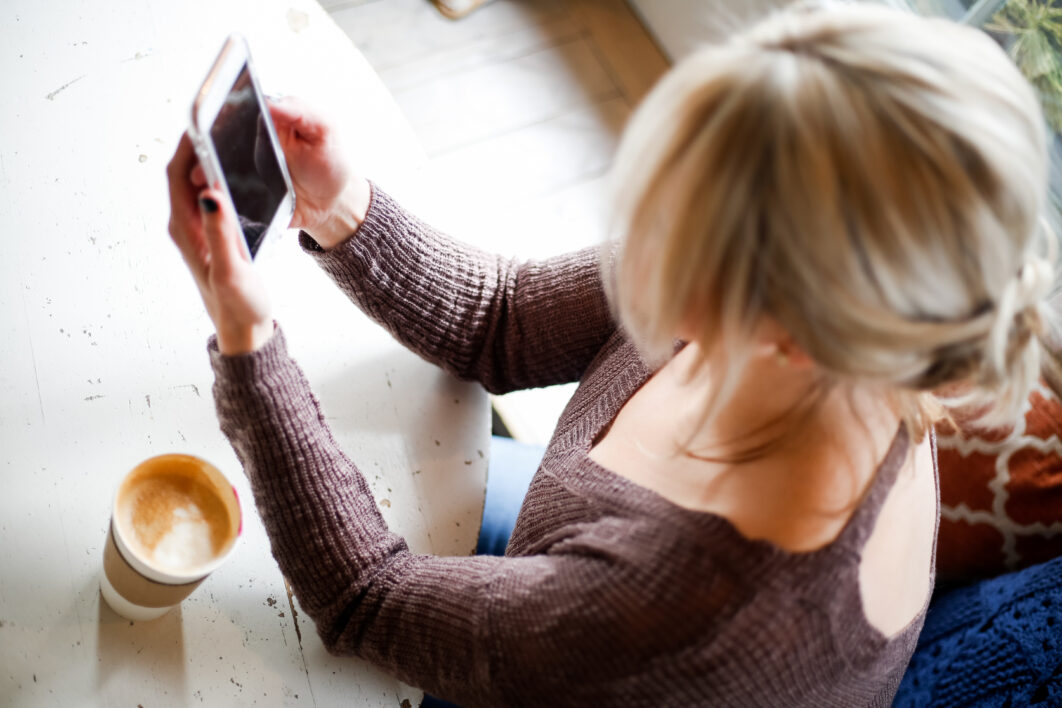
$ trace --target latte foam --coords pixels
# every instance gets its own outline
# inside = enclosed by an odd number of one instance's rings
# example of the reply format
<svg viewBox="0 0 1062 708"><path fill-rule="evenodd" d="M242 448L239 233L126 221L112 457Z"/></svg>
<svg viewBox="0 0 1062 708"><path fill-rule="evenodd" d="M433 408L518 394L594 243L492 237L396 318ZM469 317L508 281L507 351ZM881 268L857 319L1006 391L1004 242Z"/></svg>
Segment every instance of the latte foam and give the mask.
<svg viewBox="0 0 1062 708"><path fill-rule="evenodd" d="M193 466L175 465L171 467L150 468L130 476L123 485L118 498L117 514L123 538L132 552L151 566L167 572L187 573L207 564L224 553L233 539L229 509L204 474Z"/></svg>

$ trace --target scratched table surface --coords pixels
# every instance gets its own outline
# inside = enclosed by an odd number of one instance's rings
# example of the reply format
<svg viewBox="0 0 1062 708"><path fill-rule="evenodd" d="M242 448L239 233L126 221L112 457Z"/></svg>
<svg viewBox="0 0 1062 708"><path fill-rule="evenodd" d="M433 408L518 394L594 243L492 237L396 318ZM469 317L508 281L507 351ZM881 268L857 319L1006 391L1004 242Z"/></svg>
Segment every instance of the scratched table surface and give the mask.
<svg viewBox="0 0 1062 708"><path fill-rule="evenodd" d="M237 554L176 610L153 622L130 623L114 614L99 598L98 579L111 499L122 474L146 457L167 452L190 452L212 461L233 479L243 500L252 499L247 482L215 419L205 341L211 330L190 277L168 237L165 166L187 121L192 97L226 35L235 29L248 37L266 93L300 94L345 127L348 148L365 173L401 195L404 178L423 161L415 139L385 89L349 40L312 0L5 0L0 5L0 244L0 702L2 706L274 705L417 706L422 694L357 659L330 657L284 584L256 511L246 504L243 540ZM292 352L305 370L342 445L366 473L385 518L419 553L468 554L475 544L486 476L489 410L483 390L453 380L405 350L343 298L289 235L259 259Z"/></svg>

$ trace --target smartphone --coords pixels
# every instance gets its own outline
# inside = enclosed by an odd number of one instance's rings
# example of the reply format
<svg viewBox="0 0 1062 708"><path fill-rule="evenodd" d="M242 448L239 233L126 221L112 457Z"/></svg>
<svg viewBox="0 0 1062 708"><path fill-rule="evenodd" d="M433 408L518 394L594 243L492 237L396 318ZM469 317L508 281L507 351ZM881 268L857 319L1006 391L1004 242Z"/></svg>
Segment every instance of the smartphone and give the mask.
<svg viewBox="0 0 1062 708"><path fill-rule="evenodd" d="M276 132L255 72L246 40L238 35L231 35L226 41L193 102L189 134L208 182L221 187L235 208L250 257L254 258L264 242L281 233L289 226L295 207L294 190Z"/></svg>

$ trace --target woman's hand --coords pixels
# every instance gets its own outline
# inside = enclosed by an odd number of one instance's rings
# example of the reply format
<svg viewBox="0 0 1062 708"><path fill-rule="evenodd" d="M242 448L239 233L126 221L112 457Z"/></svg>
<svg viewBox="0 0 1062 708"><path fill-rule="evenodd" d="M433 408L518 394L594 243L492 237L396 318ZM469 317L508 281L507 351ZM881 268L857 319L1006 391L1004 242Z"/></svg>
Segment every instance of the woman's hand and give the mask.
<svg viewBox="0 0 1062 708"><path fill-rule="evenodd" d="M303 229L326 250L339 244L351 236L364 219L369 206L371 189L367 180L354 176L338 144L335 131L321 118L297 99L286 98L278 101L270 100L269 107L295 189L296 209L291 226Z"/></svg>
<svg viewBox="0 0 1062 708"><path fill-rule="evenodd" d="M231 355L248 353L264 345L272 335L274 327L267 293L260 277L253 267L232 207L221 191L208 188L189 137L184 134L167 169L171 211L169 230L195 280L207 310L217 330L219 350L224 354Z"/></svg>

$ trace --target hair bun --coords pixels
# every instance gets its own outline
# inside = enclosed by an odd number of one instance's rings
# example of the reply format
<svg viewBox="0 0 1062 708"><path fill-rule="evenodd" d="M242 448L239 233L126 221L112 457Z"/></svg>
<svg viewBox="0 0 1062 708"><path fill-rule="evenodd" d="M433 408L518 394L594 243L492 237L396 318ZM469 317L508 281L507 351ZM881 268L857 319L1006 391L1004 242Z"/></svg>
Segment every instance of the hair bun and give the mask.
<svg viewBox="0 0 1062 708"><path fill-rule="evenodd" d="M1038 305L1046 298L1050 291L1053 283L1054 277L1053 267L1049 261L1042 257L1034 256L1028 259L1019 270L1018 277L1017 307L1019 310Z"/></svg>
<svg viewBox="0 0 1062 708"><path fill-rule="evenodd" d="M1050 291L1053 280L1053 268L1045 258L1033 256L1028 258L1008 284L1004 288L996 309L996 318L990 333L988 359L990 379L1004 380L1016 347L1024 346L1032 335L1037 333L1040 321L1039 307Z"/></svg>

